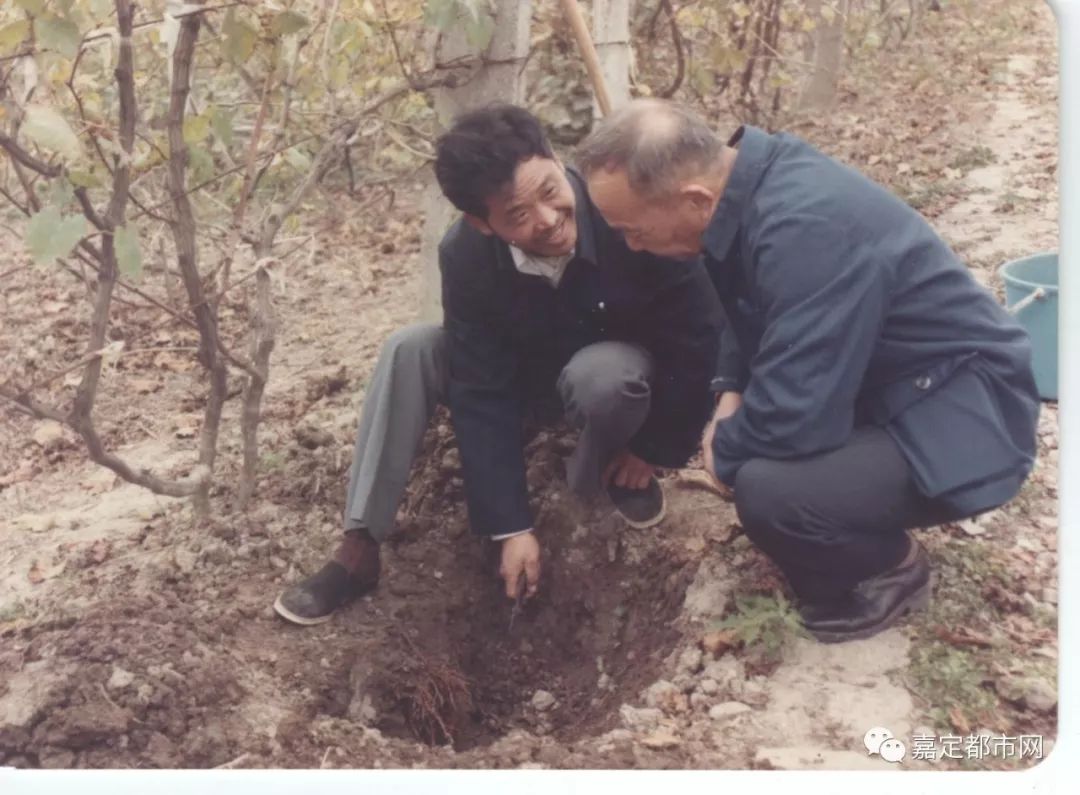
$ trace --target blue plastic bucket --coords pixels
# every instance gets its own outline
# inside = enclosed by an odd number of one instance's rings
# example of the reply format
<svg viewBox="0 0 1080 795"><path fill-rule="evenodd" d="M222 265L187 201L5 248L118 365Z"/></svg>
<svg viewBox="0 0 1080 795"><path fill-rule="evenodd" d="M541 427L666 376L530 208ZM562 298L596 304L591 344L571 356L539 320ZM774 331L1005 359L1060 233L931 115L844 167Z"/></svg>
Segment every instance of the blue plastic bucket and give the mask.
<svg viewBox="0 0 1080 795"><path fill-rule="evenodd" d="M1057 400L1058 380L1058 253L1048 252L1011 261L1001 266L1000 273L1005 285L1005 295L1007 308L1030 335L1033 348L1033 367L1036 384L1041 398L1049 400Z"/></svg>

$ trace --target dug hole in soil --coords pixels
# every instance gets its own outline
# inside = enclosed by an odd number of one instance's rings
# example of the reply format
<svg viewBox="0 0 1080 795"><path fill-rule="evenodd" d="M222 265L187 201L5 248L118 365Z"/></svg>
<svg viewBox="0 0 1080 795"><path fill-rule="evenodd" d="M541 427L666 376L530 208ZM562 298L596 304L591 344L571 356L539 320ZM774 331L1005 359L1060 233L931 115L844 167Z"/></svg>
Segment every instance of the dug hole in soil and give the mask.
<svg viewBox="0 0 1080 795"><path fill-rule="evenodd" d="M500 546L470 537L460 507L462 499L456 451L444 423L428 439L428 450L419 474L428 492L391 545L397 558L413 565L396 567L384 589L401 601L384 642L349 670L348 703L339 705L348 717L372 724L390 736L413 737L433 746L449 742L459 751L483 747L518 727L569 742L613 727L619 704L655 678L661 661L679 640L672 623L678 614L689 580L685 565L663 557L654 533L633 531L606 508L584 506L563 490L562 457L572 450L574 434L539 432L529 446L529 478L544 555L542 589L511 623L512 603L505 597L503 580L495 576ZM450 532L438 532L444 522Z"/></svg>
<svg viewBox="0 0 1080 795"><path fill-rule="evenodd" d="M268 605L284 585L322 565L339 532L348 457L293 444L284 467L264 480L260 511L211 521L196 528L176 526L186 507L176 503L153 520L99 577L92 560L71 565L84 585L69 590L45 623L3 625L0 680L0 763L21 767L408 766L509 766L528 761L545 742L562 747L557 766L590 764L565 754L577 741L602 735L618 726L620 708L656 679L682 637L680 612L701 557L665 538L665 524L647 531L631 530L605 505L585 506L566 492L562 458L571 452L576 435L565 428L535 432L527 447L529 484L543 550L542 588L510 626L511 604L496 573L499 547L468 532L456 446L444 413L427 434L394 535L384 546L380 588L318 627L298 628L274 616ZM511 760L487 750L516 731L532 750ZM315 527L280 526L270 517L306 514ZM605 767L632 765L634 760L595 757L590 762Z"/></svg>

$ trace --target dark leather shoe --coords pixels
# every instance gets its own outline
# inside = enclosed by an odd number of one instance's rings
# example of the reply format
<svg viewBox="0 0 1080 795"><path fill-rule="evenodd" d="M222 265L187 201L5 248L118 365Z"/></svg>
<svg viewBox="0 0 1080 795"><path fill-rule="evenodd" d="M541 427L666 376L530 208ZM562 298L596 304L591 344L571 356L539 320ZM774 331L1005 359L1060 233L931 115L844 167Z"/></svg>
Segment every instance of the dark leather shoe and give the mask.
<svg viewBox="0 0 1080 795"><path fill-rule="evenodd" d="M380 571L379 544L364 530L350 530L334 554L333 558L316 573L286 589L274 602L274 610L288 621L302 625L315 625L328 621L337 609L376 588Z"/></svg>
<svg viewBox="0 0 1080 795"><path fill-rule="evenodd" d="M799 607L805 628L821 642L831 643L870 637L892 626L909 611L923 608L929 603L931 588L929 560L923 547L912 538L915 553L905 557L905 562L892 569L860 582L847 596L838 601L825 604L809 603Z"/></svg>

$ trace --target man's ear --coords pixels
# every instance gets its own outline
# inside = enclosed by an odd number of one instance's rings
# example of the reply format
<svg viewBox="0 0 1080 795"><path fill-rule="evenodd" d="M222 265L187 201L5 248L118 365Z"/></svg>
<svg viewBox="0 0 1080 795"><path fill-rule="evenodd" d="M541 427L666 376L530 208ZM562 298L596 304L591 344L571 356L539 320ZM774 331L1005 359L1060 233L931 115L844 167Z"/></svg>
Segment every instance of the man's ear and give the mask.
<svg viewBox="0 0 1080 795"><path fill-rule="evenodd" d="M712 210L716 197L715 193L707 187L697 183L689 183L682 186L679 191L681 197L693 207L697 211L708 213Z"/></svg>
<svg viewBox="0 0 1080 795"><path fill-rule="evenodd" d="M486 221L481 217L466 213L464 217L467 223L480 232L485 235L490 236L494 235L494 231Z"/></svg>

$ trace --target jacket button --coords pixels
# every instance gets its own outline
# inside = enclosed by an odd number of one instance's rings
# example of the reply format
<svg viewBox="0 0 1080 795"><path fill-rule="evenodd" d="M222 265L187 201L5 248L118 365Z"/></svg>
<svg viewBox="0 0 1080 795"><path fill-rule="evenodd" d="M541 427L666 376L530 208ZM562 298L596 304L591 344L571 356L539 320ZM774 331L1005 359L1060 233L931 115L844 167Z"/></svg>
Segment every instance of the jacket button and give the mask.
<svg viewBox="0 0 1080 795"><path fill-rule="evenodd" d="M918 377L915 381L915 385L918 389L923 390L929 389L932 383L932 379L928 375L923 375Z"/></svg>

